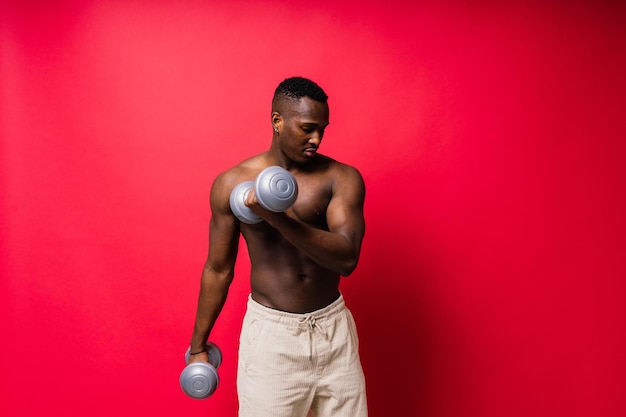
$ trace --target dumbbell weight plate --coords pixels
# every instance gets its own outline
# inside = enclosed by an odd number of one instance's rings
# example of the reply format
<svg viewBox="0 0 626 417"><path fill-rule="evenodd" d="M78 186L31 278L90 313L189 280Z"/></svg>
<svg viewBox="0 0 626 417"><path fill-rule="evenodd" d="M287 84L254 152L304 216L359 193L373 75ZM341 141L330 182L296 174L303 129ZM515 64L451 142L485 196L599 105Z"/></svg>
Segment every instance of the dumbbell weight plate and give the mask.
<svg viewBox="0 0 626 417"><path fill-rule="evenodd" d="M209 363L210 363L217 369L219 368L222 362L222 353L218 346L211 342L208 342L206 346L209 358Z"/></svg>
<svg viewBox="0 0 626 417"><path fill-rule="evenodd" d="M254 186L255 188L255 194L259 202L265 209L276 212L281 212L292 206L297 197L298 191L297 182L290 172L278 166L270 166L260 172L256 178Z"/></svg>
<svg viewBox="0 0 626 417"><path fill-rule="evenodd" d="M237 185L232 191L229 199L231 210L240 221L249 224L254 224L262 222L262 218L258 216L247 207L244 202L250 189L255 185L254 181L246 181Z"/></svg>
<svg viewBox="0 0 626 417"><path fill-rule="evenodd" d="M183 391L189 396L195 399L205 399L214 393L219 384L219 377L214 367L205 362L195 362L195 363L188 365L181 374L180 379L180 385Z"/></svg>
<svg viewBox="0 0 626 417"><path fill-rule="evenodd" d="M219 384L219 376L216 370L222 364L222 353L218 346L211 342L207 342L206 347L209 363L203 362L195 362L185 367L180 376L180 386L187 395L195 399L205 399L214 393ZM185 363L188 364L191 351L190 346L185 353Z"/></svg>

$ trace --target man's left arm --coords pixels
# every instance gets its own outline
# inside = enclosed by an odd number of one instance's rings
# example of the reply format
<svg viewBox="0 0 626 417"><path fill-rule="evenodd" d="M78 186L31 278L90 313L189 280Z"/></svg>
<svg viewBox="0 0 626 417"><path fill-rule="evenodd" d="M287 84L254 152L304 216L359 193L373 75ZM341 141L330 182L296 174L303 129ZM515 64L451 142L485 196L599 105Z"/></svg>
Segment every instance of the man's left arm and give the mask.
<svg viewBox="0 0 626 417"><path fill-rule="evenodd" d="M333 185L332 197L327 208L326 216L328 231L319 229L298 221L282 213L276 213L268 212L264 220L279 231L289 242L309 256L313 261L326 268L334 271L344 276L350 275L357 266L365 230L364 210L365 188L363 179L360 173L351 166L342 165Z"/></svg>

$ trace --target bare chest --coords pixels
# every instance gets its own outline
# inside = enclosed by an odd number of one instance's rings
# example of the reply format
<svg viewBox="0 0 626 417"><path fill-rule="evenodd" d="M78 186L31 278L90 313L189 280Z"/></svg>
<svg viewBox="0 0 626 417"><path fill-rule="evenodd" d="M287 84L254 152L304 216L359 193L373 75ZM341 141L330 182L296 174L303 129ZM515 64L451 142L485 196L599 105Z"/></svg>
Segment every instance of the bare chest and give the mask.
<svg viewBox="0 0 626 417"><path fill-rule="evenodd" d="M298 182L299 187L298 198L288 213L292 215L299 220L303 222L323 229L327 229L326 214L332 195L331 185L327 183L323 184L309 181L299 181Z"/></svg>

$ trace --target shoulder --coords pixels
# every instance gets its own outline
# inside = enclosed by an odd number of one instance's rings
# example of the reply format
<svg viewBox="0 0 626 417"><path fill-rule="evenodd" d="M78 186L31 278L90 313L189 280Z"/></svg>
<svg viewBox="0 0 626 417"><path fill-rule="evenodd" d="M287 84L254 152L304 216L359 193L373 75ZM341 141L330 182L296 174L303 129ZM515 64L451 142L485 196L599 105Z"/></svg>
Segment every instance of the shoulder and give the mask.
<svg viewBox="0 0 626 417"><path fill-rule="evenodd" d="M242 161L236 165L218 174L213 181L213 188L220 187L232 188L239 183L243 181L252 180L261 169L263 169L263 160L261 155L257 155Z"/></svg>
<svg viewBox="0 0 626 417"><path fill-rule="evenodd" d="M223 206L226 210L228 207L228 203L231 192L235 186L244 181L253 180L258 173L262 168L262 159L260 155L257 155L242 161L236 165L223 171L217 175L213 181L211 188L211 204L215 206Z"/></svg>
<svg viewBox="0 0 626 417"><path fill-rule="evenodd" d="M364 185L363 177L361 173L357 168L353 166L326 156L323 156L327 165L328 172L334 179L333 183L340 184L344 184L352 186L359 185Z"/></svg>
<svg viewBox="0 0 626 417"><path fill-rule="evenodd" d="M325 155L318 154L318 159L316 162L316 170L328 172L329 174L336 175L352 177L362 178L360 171L355 167L346 163L337 160Z"/></svg>
<svg viewBox="0 0 626 417"><path fill-rule="evenodd" d="M319 171L324 173L327 182L331 187L333 196L351 196L357 200L363 200L365 193L365 185L363 177L359 170L355 167L348 164L323 155L318 155L321 157L319 161Z"/></svg>

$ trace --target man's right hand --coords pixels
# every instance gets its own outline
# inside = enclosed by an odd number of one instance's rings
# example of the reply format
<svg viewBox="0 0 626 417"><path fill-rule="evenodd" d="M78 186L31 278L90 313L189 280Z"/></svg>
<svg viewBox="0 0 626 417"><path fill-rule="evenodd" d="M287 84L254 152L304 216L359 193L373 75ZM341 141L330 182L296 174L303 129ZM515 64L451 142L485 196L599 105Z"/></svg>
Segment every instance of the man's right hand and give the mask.
<svg viewBox="0 0 626 417"><path fill-rule="evenodd" d="M188 364L190 364L196 362L209 362L209 360L208 353L205 351L200 352L202 353L198 353L194 355L190 355L189 357Z"/></svg>

